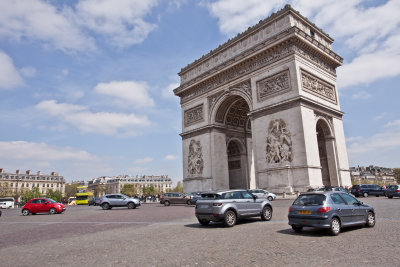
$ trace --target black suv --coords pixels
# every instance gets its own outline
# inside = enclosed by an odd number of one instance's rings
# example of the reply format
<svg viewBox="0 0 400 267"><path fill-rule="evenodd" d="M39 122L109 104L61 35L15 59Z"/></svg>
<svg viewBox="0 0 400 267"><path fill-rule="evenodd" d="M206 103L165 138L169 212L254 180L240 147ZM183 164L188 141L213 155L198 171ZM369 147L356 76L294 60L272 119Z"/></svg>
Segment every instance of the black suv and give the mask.
<svg viewBox="0 0 400 267"><path fill-rule="evenodd" d="M354 185L351 190L351 193L355 196L357 197L362 196L367 197L370 195L374 195L378 197L380 196L384 196L386 190L381 187L381 186L374 184L362 184L360 185Z"/></svg>

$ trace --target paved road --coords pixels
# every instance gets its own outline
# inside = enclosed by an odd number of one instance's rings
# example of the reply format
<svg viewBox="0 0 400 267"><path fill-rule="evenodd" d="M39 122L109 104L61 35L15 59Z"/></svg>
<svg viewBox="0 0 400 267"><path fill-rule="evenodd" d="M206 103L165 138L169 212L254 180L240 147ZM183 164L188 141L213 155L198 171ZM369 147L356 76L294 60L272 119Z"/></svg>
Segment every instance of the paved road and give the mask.
<svg viewBox="0 0 400 267"><path fill-rule="evenodd" d="M377 225L373 228L358 227L344 230L338 237L329 236L324 230L308 229L299 234L293 232L287 223L287 211L293 200L277 200L272 203L274 208L273 219L269 222L253 219L244 221L232 228L226 228L219 224L212 224L206 227L200 226L194 216L194 208L189 206L176 206L166 207L156 204L145 204L134 210L120 208L104 211L97 207L77 206L68 208L65 214L57 215L37 215L25 217L20 215L20 209L3 210L3 215L0 219L0 266L75 266L79 265L96 266L212 266L216 265L229 266L325 266L349 266L398 265L398 255L400 251L400 199L393 199L369 197L361 200L374 206L377 214Z"/></svg>

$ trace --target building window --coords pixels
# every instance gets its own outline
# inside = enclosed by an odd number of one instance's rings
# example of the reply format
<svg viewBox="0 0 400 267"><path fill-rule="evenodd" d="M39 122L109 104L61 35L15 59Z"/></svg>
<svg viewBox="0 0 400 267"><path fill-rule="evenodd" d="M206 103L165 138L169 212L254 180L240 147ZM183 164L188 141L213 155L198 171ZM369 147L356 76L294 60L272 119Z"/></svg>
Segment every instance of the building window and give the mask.
<svg viewBox="0 0 400 267"><path fill-rule="evenodd" d="M55 186L53 185L55 184L51 184L51 187Z"/></svg>
<svg viewBox="0 0 400 267"><path fill-rule="evenodd" d="M11 183L10 186L13 187L13 183Z"/></svg>
<svg viewBox="0 0 400 267"><path fill-rule="evenodd" d="M45 184L43 184L43 187L45 187Z"/></svg>
<svg viewBox="0 0 400 267"><path fill-rule="evenodd" d="M47 184L47 187L49 187L49 184Z"/></svg>
<svg viewBox="0 0 400 267"><path fill-rule="evenodd" d="M22 184L21 187L24 187L24 184Z"/></svg>

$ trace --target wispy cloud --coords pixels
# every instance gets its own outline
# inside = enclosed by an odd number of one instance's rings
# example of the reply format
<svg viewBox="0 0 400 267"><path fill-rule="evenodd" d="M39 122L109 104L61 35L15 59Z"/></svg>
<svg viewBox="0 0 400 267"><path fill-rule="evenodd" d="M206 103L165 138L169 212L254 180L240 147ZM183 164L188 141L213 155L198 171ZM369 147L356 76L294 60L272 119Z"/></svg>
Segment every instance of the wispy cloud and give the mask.
<svg viewBox="0 0 400 267"><path fill-rule="evenodd" d="M13 61L8 55L1 51L0 52L0 89L12 89L16 87L20 86L24 84L23 80L18 71L14 65Z"/></svg>
<svg viewBox="0 0 400 267"><path fill-rule="evenodd" d="M134 160L134 164L144 164L152 162L154 160L150 157L144 157L146 158L138 159Z"/></svg>
<svg viewBox="0 0 400 267"><path fill-rule="evenodd" d="M165 160L174 160L178 158L174 155L166 155L165 158Z"/></svg>
<svg viewBox="0 0 400 267"><path fill-rule="evenodd" d="M94 92L105 95L113 97L117 100L117 103L128 104L134 108L153 107L155 104L154 100L150 97L149 92L149 87L146 82L138 81L114 81L107 83L100 83L94 88Z"/></svg>
<svg viewBox="0 0 400 267"><path fill-rule="evenodd" d="M48 101L43 101L35 106L35 109L44 112L50 116L54 117L61 121L61 123L65 123L76 128L85 133L92 133L109 135L128 136L133 136L139 134L141 128L149 126L151 124L147 117L133 114L105 112L91 112L87 106L74 105L65 103L58 103L54 100L46 100Z"/></svg>
<svg viewBox="0 0 400 267"><path fill-rule="evenodd" d="M372 97L372 95L365 91L358 91L358 92L353 94L352 97L354 99L368 99Z"/></svg>

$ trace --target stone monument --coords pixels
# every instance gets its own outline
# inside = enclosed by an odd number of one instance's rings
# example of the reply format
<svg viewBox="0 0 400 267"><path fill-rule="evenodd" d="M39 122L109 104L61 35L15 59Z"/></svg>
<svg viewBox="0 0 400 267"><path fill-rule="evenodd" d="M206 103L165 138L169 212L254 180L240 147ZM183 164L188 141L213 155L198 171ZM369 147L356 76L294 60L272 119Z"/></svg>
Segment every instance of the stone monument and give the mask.
<svg viewBox="0 0 400 267"><path fill-rule="evenodd" d="M185 191L199 191L244 188L265 188L277 193L303 191L313 187L328 186L351 186L351 182L342 119L343 113L340 108L336 84L336 68L340 66L343 59L331 50L332 38L288 5L283 9L258 23L182 69L180 73L181 82L179 87L174 90L175 95L180 96L182 113L183 182Z"/></svg>

